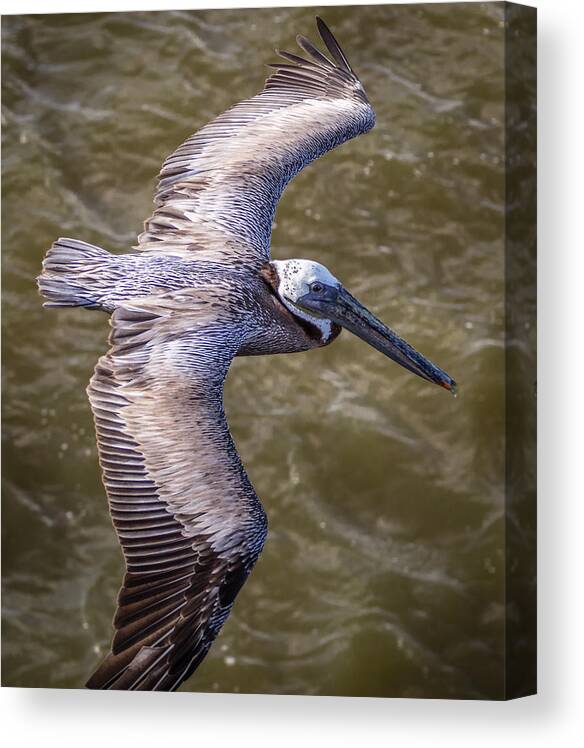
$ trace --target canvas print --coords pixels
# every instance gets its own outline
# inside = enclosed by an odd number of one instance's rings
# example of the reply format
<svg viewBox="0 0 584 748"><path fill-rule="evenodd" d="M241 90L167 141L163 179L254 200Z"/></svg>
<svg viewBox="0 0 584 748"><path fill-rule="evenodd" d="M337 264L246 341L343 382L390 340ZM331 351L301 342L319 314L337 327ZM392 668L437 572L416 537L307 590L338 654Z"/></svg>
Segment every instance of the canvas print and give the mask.
<svg viewBox="0 0 584 748"><path fill-rule="evenodd" d="M3 686L436 698L503 699L535 693L535 12L505 2L455 4L15 16L3 18L3 545Z"/></svg>

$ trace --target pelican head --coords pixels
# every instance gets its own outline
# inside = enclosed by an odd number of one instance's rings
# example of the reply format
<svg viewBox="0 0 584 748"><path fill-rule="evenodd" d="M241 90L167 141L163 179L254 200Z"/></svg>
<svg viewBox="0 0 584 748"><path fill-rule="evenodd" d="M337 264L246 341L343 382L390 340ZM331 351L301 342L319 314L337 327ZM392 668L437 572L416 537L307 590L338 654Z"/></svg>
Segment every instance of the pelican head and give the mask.
<svg viewBox="0 0 584 748"><path fill-rule="evenodd" d="M301 259L270 262L268 272L264 273L280 300L295 316L311 323L320 330L325 345L335 337L335 326L345 328L391 359L413 373L430 382L438 384L455 394L456 388L455 382L449 375L426 358L385 325L343 287L340 281L325 267L317 262Z"/></svg>

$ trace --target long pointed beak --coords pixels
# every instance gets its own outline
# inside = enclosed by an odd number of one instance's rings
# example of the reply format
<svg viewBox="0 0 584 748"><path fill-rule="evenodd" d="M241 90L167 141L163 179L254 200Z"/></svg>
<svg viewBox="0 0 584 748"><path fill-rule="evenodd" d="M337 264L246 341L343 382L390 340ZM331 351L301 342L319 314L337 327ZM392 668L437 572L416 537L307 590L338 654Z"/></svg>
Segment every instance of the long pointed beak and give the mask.
<svg viewBox="0 0 584 748"><path fill-rule="evenodd" d="M379 351L411 372L428 381L439 385L456 395L456 383L449 375L426 358L377 318L344 288L330 289L320 299L310 298L312 310L317 306L319 313L351 332Z"/></svg>

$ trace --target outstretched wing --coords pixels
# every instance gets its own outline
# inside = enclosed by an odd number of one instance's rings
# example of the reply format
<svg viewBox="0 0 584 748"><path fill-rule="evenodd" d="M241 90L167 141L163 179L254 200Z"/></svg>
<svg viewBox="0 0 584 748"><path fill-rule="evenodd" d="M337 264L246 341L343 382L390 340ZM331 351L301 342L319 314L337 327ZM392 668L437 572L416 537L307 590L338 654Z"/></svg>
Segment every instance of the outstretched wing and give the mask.
<svg viewBox="0 0 584 748"><path fill-rule="evenodd" d="M266 517L244 470L228 430L222 402L223 382L241 337L241 322L229 318L232 299L222 291L198 288L135 300L116 310L112 316L111 349L98 362L88 390L96 426L100 460L111 513L127 566L114 623L115 632L110 653L87 683L88 688L135 690L174 690L192 673L206 654L262 548L266 532Z"/></svg>
<svg viewBox="0 0 584 748"><path fill-rule="evenodd" d="M192 136L166 160L160 173L153 217L147 220L137 248L174 254L187 250L201 250L207 259L230 262L237 260L262 263L268 260L272 222L277 203L287 183L309 163L340 144L372 128L376 118L362 86L333 35L321 19L316 18L319 31L333 62L301 35L296 39L308 57L278 52L287 62L271 65L277 71L267 79L264 89L257 95L234 106Z"/></svg>

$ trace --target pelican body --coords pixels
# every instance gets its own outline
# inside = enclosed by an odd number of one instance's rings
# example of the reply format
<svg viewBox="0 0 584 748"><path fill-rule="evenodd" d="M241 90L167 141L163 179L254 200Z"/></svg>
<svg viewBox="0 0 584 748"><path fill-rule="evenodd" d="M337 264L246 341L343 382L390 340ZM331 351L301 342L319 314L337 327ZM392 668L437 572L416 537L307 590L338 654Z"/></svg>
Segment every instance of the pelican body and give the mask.
<svg viewBox="0 0 584 748"><path fill-rule="evenodd" d="M111 314L110 350L99 359L87 390L95 421L100 463L112 518L124 555L126 569L115 618L111 651L86 683L90 689L175 690L202 662L262 550L267 530L266 514L248 478L230 434L223 407L223 384L234 356L298 352L331 344L344 327L418 376L453 391L455 382L376 318L321 264L307 260L270 260L270 238L274 212L285 185L307 164L336 146L371 129L376 119L362 86L328 27L317 17L318 29L331 57L327 57L303 36L297 40L307 57L285 52L259 94L232 107L192 136L165 161L160 174L153 213L138 240L137 251L118 256L76 239L61 238L48 250L38 284L46 306L97 309Z"/></svg>

